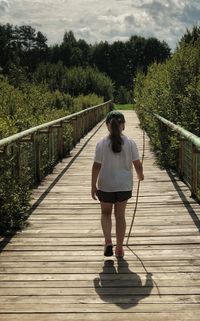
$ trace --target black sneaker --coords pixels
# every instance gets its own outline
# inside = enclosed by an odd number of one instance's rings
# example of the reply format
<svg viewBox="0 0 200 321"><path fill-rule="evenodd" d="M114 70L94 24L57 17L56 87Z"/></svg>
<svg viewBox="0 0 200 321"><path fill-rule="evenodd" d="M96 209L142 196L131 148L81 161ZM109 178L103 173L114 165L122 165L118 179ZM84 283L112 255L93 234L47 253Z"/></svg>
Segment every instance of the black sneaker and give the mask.
<svg viewBox="0 0 200 321"><path fill-rule="evenodd" d="M104 254L104 256L108 256L106 257L111 256L113 255L113 245L111 244L107 245L105 245Z"/></svg>

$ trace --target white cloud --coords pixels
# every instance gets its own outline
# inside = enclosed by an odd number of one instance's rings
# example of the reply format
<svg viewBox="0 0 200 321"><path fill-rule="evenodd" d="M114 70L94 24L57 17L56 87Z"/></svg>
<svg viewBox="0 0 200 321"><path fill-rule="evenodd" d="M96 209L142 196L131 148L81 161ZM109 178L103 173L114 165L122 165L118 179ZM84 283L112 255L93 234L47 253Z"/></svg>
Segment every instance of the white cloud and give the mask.
<svg viewBox="0 0 200 321"><path fill-rule="evenodd" d="M1 16L8 12L9 8L9 4L8 0L0 0L0 16Z"/></svg>
<svg viewBox="0 0 200 321"><path fill-rule="evenodd" d="M72 29L76 37L84 38L86 41L94 43L103 40L114 41L118 39L125 40L134 34L146 37L152 36L157 37L160 41L165 40L173 48L187 29L200 22L200 4L199 0L111 0L39 0L32 1L28 0L0 0L0 9L1 23L24 24L29 24L43 32L48 37L49 43L57 43L61 42L65 31Z"/></svg>

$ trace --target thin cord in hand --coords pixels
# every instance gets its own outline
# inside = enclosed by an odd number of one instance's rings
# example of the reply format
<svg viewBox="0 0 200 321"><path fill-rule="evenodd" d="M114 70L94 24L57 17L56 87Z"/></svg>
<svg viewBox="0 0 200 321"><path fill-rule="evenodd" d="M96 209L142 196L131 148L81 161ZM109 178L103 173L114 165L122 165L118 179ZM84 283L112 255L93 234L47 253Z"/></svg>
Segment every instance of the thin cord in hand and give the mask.
<svg viewBox="0 0 200 321"><path fill-rule="evenodd" d="M128 235L126 245L129 250L136 256L142 265L145 271L148 275L152 275L152 274L148 272L143 262L137 254L130 248L129 244L128 244L132 229L136 213L137 209L139 195L140 183L140 179L138 182L136 197L136 201L133 216L131 224ZM145 152L145 132L143 129L143 145L142 160L142 164L143 164ZM157 289L159 295L161 298L161 294L158 286L154 279L153 282L155 285Z"/></svg>
<svg viewBox="0 0 200 321"><path fill-rule="evenodd" d="M129 240L133 225L135 217L135 216L137 209L139 195L140 183L140 179L138 182L136 197L136 201L133 215L131 224L128 235L126 245L127 247L128 245ZM142 157L142 161L141 161L143 165L145 150L145 132L143 129L143 148Z"/></svg>

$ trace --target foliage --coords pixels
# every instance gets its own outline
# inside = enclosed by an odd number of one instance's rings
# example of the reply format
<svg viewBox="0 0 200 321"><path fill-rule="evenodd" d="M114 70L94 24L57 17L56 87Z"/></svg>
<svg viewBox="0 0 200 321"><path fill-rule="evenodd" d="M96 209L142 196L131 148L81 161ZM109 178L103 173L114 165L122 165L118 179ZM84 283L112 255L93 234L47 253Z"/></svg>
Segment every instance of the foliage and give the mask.
<svg viewBox="0 0 200 321"><path fill-rule="evenodd" d="M63 117L67 115L98 104L102 103L103 99L93 94L86 96L82 95L74 98L67 94L62 93L58 91L50 92L47 86L43 85L38 85L27 83L22 84L20 89L9 84L5 78L1 75L0 80L0 139L19 132L31 127L56 119ZM7 156L0 155L0 233L16 230L22 228L27 217L27 213L29 208L30 194L29 190L32 185L33 177L33 171L31 168L33 161L33 157L32 144L27 143L23 150L21 164L20 176L15 173L19 168L16 157L17 154L12 150L15 146L12 147ZM42 175L45 175L52 167L56 160L52 158L49 160L48 144L49 144L47 136L43 136L41 142L42 164L41 169ZM70 124L65 124L64 129L64 140L65 150L70 150L72 146L72 128Z"/></svg>
<svg viewBox="0 0 200 321"><path fill-rule="evenodd" d="M176 155L178 144L177 140L173 133L159 122L152 113L155 112L167 119L181 126L199 136L200 128L200 111L199 107L200 103L200 47L198 43L194 44L189 44L185 43L180 46L169 60L162 64L154 64L149 68L146 77L143 73L138 72L135 82L135 88L134 93L137 104L137 112L140 119L141 125L149 134L152 145L158 156L159 162L166 166L176 167Z"/></svg>
<svg viewBox="0 0 200 321"><path fill-rule="evenodd" d="M170 48L165 42L161 42L155 38L150 38L146 39L142 37L134 35L126 42L116 41L111 44L102 41L93 45L88 44L85 40L81 39L77 40L71 30L65 32L61 45L56 44L48 47L46 37L40 32L28 25L14 26L10 24L5 25L0 25L0 66L3 70L4 75L9 75L13 85L19 84L18 79L19 77L21 82L24 77L30 81L34 72L40 63L47 64L51 64L52 69L55 69L55 65L61 62L59 73L65 73L63 66L69 69L76 67L87 67L96 68L101 72L106 74L112 80L117 90L121 86L125 86L128 90L132 90L132 78L135 77L136 71L140 67L145 73L149 65L154 62L164 62L170 55ZM49 75L51 80L49 85L62 91L60 82L57 86L57 79L52 79L53 75ZM111 97L112 93L108 92L107 97ZM80 92L77 94L85 94L85 92ZM16 73L19 68L20 74ZM87 90L87 94L92 92ZM72 91L70 94L75 95ZM59 75L59 79L63 78Z"/></svg>
<svg viewBox="0 0 200 321"><path fill-rule="evenodd" d="M115 102L121 104L126 104L130 103L132 99L132 95L131 91L126 88L127 87L122 86L121 85L115 95Z"/></svg>
<svg viewBox="0 0 200 321"><path fill-rule="evenodd" d="M85 109L91 106L94 106L102 103L102 98L98 98L95 94L91 94L86 96L81 95L75 98L74 99L74 103L73 108L74 112L77 112L83 109Z"/></svg>
<svg viewBox="0 0 200 321"><path fill-rule="evenodd" d="M136 36L131 36L129 40L125 42L120 41L116 41L112 44L108 44L108 42L100 42L99 44L95 44L93 48L93 56L92 54L93 63L97 66L100 71L105 72L109 75L115 84L115 85L118 90L120 86L125 86L128 90L132 90L132 79L135 75L138 68L141 68L145 73L149 65L154 62L162 62L166 60L170 55L170 49L166 43L158 41L156 38L152 38L146 39L142 37Z"/></svg>
<svg viewBox="0 0 200 321"><path fill-rule="evenodd" d="M135 105L131 104L114 104L114 109L119 110L131 110L135 109Z"/></svg>
<svg viewBox="0 0 200 321"><path fill-rule="evenodd" d="M185 44L189 44L193 45L198 43L200 46L200 26L194 26L192 30L187 29L185 34L183 36L179 42L179 46L181 46Z"/></svg>
<svg viewBox="0 0 200 321"><path fill-rule="evenodd" d="M30 200L29 181L29 177L27 172L27 168L22 168L22 174L20 180L16 177L14 178L11 168L13 168L13 157L14 156L10 155L6 157L0 157L0 182L1 180L0 189L0 234L4 234L8 232L17 230L22 228L24 225L28 215L29 204Z"/></svg>
<svg viewBox="0 0 200 321"><path fill-rule="evenodd" d="M9 84L5 78L1 76L0 81L0 139L31 127L65 116L69 114L103 102L103 99L93 94L86 96L81 95L74 98L67 94L62 93L57 90L54 92L50 92L47 86L41 84L39 85L29 84L29 83L22 85L20 89L18 89Z"/></svg>
<svg viewBox="0 0 200 321"><path fill-rule="evenodd" d="M51 91L58 90L62 92L66 92L73 96L95 94L100 97L104 97L105 101L113 98L113 85L111 79L105 75L101 73L95 69L90 67L82 68L84 67L76 67L68 69L60 62L57 64L40 64L37 69L33 76L33 78L36 83L46 83Z"/></svg>
<svg viewBox="0 0 200 321"><path fill-rule="evenodd" d="M0 25L0 65L3 69L4 73L8 73L11 64L15 64L22 67L27 67L27 72L32 72L38 63L42 61L46 61L48 54L48 47L46 43L47 39L40 31L36 32L36 30L29 25L15 26L7 23L6 25Z"/></svg>

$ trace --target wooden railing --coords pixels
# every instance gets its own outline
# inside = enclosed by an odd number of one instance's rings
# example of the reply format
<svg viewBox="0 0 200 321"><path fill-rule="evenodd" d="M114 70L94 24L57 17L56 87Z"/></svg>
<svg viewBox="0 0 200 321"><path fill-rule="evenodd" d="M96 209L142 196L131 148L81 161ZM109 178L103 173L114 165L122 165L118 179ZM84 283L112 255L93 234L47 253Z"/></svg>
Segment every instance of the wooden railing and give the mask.
<svg viewBox="0 0 200 321"><path fill-rule="evenodd" d="M94 127L98 122L104 118L107 113L112 109L112 101L108 101L104 103L81 111L53 121L37 126L0 140L0 158L11 164L11 170L14 177L20 177L24 170L28 171L28 175L30 176L30 186L41 181L44 176L52 169L55 164L65 156L80 139L82 137Z"/></svg>
<svg viewBox="0 0 200 321"><path fill-rule="evenodd" d="M200 201L200 137L197 136L186 130L180 126L176 125L168 120L154 113L154 116L158 119L164 124L169 127L178 134L179 146L178 172L181 179L187 184L191 191L192 196L195 196Z"/></svg>

